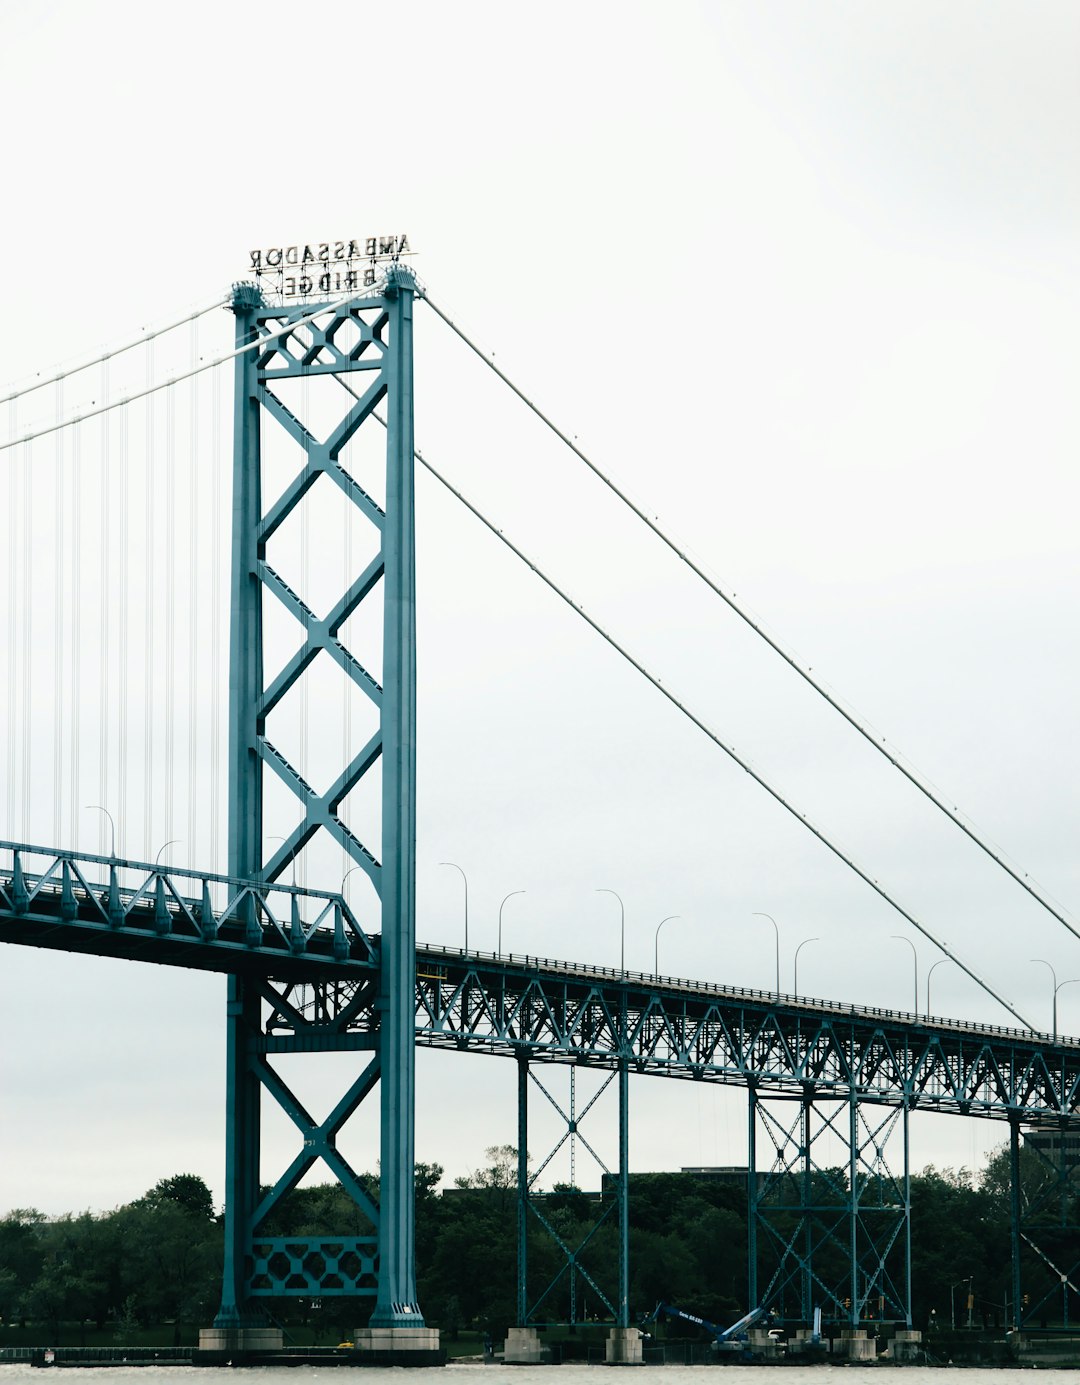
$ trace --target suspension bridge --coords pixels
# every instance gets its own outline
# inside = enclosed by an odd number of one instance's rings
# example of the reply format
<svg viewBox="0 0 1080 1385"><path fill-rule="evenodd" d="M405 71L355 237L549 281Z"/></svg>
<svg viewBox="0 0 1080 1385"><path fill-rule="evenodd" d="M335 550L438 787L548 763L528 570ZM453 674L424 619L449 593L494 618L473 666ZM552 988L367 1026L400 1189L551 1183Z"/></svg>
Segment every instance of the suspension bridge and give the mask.
<svg viewBox="0 0 1080 1385"><path fill-rule="evenodd" d="M735 1086L747 1091L749 1299L804 1327L822 1302L852 1335L873 1316L912 1332L909 1117L922 1110L999 1120L1007 1127L1013 1183L1011 1305L1018 1326L1080 1272L1066 1160L1051 1160L1053 1189L1037 1207L1020 1199L1020 1153L1025 1132L1074 1129L1080 1089L1080 1042L1037 1030L949 941L932 930L493 522L415 446L413 316L422 304L499 378L613 495L840 717L1061 927L1080 937L1070 918L814 676L471 341L394 256L377 278L334 298L284 297L268 282L236 284L227 301L236 323L234 346L207 358L197 343L197 312L90 362L66 368L7 395L9 649L7 749L7 840L0 842L0 941L226 974L226 1257L220 1310L201 1345L232 1357L281 1345L264 1307L273 1298L346 1296L372 1301L356 1345L374 1360L436 1361L440 1347L415 1292L413 1179L416 1045L506 1056L517 1064L519 1181L516 1359L538 1359L536 1331L552 1291L529 1277L529 1234L554 1234L528 1159L530 1090L540 1088L575 1141L586 1114L543 1086L550 1064L597 1069L617 1097L619 1154L610 1173L615 1196L598 1215L618 1225L618 1262L603 1286L575 1247L560 1243L573 1318L582 1276L610 1312L612 1363L641 1361L629 1298L629 1078L645 1075ZM791 995L769 992L541 957L416 944L416 466L427 470L710 742L1010 1016L998 1026ZM318 1163L343 1184L371 1225L367 1236L267 1237L259 1227ZM356 1053L358 1070L325 1120L313 1118L271 1059ZM351 1118L377 1119L381 1154L378 1205L337 1144ZM296 1156L266 1185L260 1136L265 1095L296 1127ZM91 807L111 833L96 854L62 847ZM226 371L233 372L231 488L221 489ZM161 861L180 822L201 869ZM144 851L119 851L115 825L142 818ZM189 359L162 370L168 339L188 333ZM97 612L95 669L87 676L88 609ZM196 656L179 666L168 632L178 629ZM41 605L51 619L51 640L33 638ZM213 625L228 610L228 650ZM165 454L163 487L147 459ZM228 687L227 727L213 708ZM225 869L209 869L225 836ZM188 584L175 576L186 548ZM76 490L56 483L66 466Z"/></svg>

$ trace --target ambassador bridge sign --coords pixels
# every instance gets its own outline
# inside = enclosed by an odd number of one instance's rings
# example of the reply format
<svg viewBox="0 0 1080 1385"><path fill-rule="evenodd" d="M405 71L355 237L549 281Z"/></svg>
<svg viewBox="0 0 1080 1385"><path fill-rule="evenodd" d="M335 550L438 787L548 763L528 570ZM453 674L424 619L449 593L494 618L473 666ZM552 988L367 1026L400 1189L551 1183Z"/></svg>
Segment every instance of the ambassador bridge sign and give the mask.
<svg viewBox="0 0 1080 1385"><path fill-rule="evenodd" d="M403 256L412 254L406 234L393 235L254 249L250 251L249 271L259 280L271 279L278 294L284 299L306 298L310 296L352 292L375 285L378 265L397 261Z"/></svg>

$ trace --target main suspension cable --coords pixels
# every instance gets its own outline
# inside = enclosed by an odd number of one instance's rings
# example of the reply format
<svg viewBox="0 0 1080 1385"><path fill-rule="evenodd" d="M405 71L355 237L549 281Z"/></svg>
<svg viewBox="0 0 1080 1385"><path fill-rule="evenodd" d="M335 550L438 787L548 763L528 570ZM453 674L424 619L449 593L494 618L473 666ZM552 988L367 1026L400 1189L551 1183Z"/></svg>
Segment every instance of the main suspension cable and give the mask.
<svg viewBox="0 0 1080 1385"><path fill-rule="evenodd" d="M219 297L207 305L194 310L161 327L152 329L118 347L104 352L93 360L70 365L48 377L37 378L23 386L0 398L0 403L13 401L100 365L105 361L115 358L189 323L193 322L210 312L227 305L228 299Z"/></svg>
<svg viewBox="0 0 1080 1385"><path fill-rule="evenodd" d="M414 449L414 458L476 518L540 579L546 586L578 615L659 692L792 816L905 920L952 961L985 992L1030 1030L1036 1027L905 908L876 880L861 867L814 822L788 799L748 760L742 756L618 640L562 588L423 456L419 449ZM372 415L386 428L386 421L377 413ZM338 377L350 394L355 392Z"/></svg>
<svg viewBox="0 0 1080 1385"><path fill-rule="evenodd" d="M1032 880L1029 874L1014 866L981 836L955 806L951 807L919 773L904 763L899 754L836 697L779 639L760 624L734 594L725 590L660 524L656 516L650 516L523 392L495 363L431 298L422 287L417 294L474 353L585 465L636 517L718 597L914 787L965 834L970 840L1074 936L1080 939L1080 931Z"/></svg>
<svg viewBox="0 0 1080 1385"><path fill-rule="evenodd" d="M263 348L267 343L309 324L325 314L330 306L340 310L364 298L366 294L355 294L330 305L325 303L310 313L261 334L256 340L239 346L187 370L101 405L96 405L66 419L43 426L20 437L12 437L0 443L0 453L38 438L85 421L152 395L228 362L245 353ZM273 316L277 310L269 307L268 312Z"/></svg>

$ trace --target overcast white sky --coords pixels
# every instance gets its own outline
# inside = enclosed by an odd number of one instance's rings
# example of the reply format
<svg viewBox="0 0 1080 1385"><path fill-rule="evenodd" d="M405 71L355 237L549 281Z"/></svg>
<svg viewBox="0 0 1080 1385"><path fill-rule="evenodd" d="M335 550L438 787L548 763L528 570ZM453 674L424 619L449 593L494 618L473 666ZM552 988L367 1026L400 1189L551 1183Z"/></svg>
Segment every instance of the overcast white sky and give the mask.
<svg viewBox="0 0 1080 1385"><path fill-rule="evenodd" d="M228 290L254 246L406 231L431 296L820 675L1067 908L1077 904L1077 441L1080 15L1071 3L564 3L298 7L39 3L6 6L0 60L7 202L1 380L13 381L116 342ZM459 944L462 936L461 864L470 879L470 942L493 949L501 899L506 949L617 964L619 891L625 904L627 965L651 971L658 921L662 971L767 988L775 978L771 914L779 923L784 987L800 940L800 989L836 999L907 1007L912 990L911 932L423 477L419 480L420 688L419 937ZM1049 959L1061 979L1080 977L1080 943L984 861L599 491L426 310L417 310L417 444L938 935L1031 1017L1050 1024ZM220 979L7 948L0 1028L0 1207L108 1208L181 1169L199 1172L222 1194L223 983ZM460 1175L516 1134L512 1064L420 1052L417 1155ZM738 1163L745 1155L744 1095L641 1079L632 1086L634 1167ZM44 738L27 823L18 792L0 792L3 836L40 839L108 793L84 776L61 813ZM996 1124L926 1119L916 1124L913 1163L976 1164L1005 1134ZM1006 1014L948 963L933 978L933 1010L1005 1023ZM133 788L122 828L130 854L191 834L181 819L166 834ZM90 479L62 503L98 534L108 523ZM26 631L16 614L5 649L53 640L46 608ZM10 708L0 751L9 776L25 731ZM1080 988L1060 993L1061 1029L1080 1031ZM283 1167L293 1146L271 1116L267 1145ZM133 524L142 504L136 445L128 439ZM223 313L206 326L201 348L229 344ZM201 649L196 696L213 701L209 659ZM327 1108L341 1089L319 1075L311 1102ZM370 1167L376 1141L361 1129L351 1153ZM922 998L934 947L917 938ZM215 534L204 491L199 553ZM100 845L91 814L74 844ZM87 675L87 721L102 680ZM183 842L169 859L202 864ZM100 632L82 630L84 664ZM189 666L179 654L178 709Z"/></svg>

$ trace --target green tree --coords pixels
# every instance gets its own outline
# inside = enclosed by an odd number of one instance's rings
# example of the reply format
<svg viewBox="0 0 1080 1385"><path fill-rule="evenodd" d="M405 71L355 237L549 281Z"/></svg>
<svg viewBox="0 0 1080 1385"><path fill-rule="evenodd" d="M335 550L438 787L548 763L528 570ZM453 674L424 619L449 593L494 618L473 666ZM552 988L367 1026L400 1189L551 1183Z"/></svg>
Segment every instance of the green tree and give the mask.
<svg viewBox="0 0 1080 1385"><path fill-rule="evenodd" d="M174 1344L179 1344L182 1325L207 1321L218 1292L222 1250L222 1231L213 1216L212 1201L201 1195L193 1175L159 1181L146 1195L113 1215L125 1247L123 1286L116 1299L116 1309L125 1303L145 1321L171 1321L174 1325Z"/></svg>
<svg viewBox="0 0 1080 1385"><path fill-rule="evenodd" d="M196 1174L184 1173L162 1179L140 1199L144 1204L154 1207L167 1203L174 1204L195 1217L207 1221L215 1220L215 1211L211 1191L203 1179Z"/></svg>
<svg viewBox="0 0 1080 1385"><path fill-rule="evenodd" d="M28 1317L43 1324L54 1336L58 1336L63 1322L83 1323L89 1317L99 1315L106 1282L102 1263L94 1248L100 1244L96 1224L89 1212L77 1218L67 1215L47 1224L44 1234L44 1252L40 1268L25 1297L25 1310Z"/></svg>
<svg viewBox="0 0 1080 1385"><path fill-rule="evenodd" d="M37 1209L14 1209L0 1221L0 1265L5 1277L0 1289L0 1313L6 1321L25 1316L25 1298L42 1268L45 1254L44 1233L47 1217Z"/></svg>

